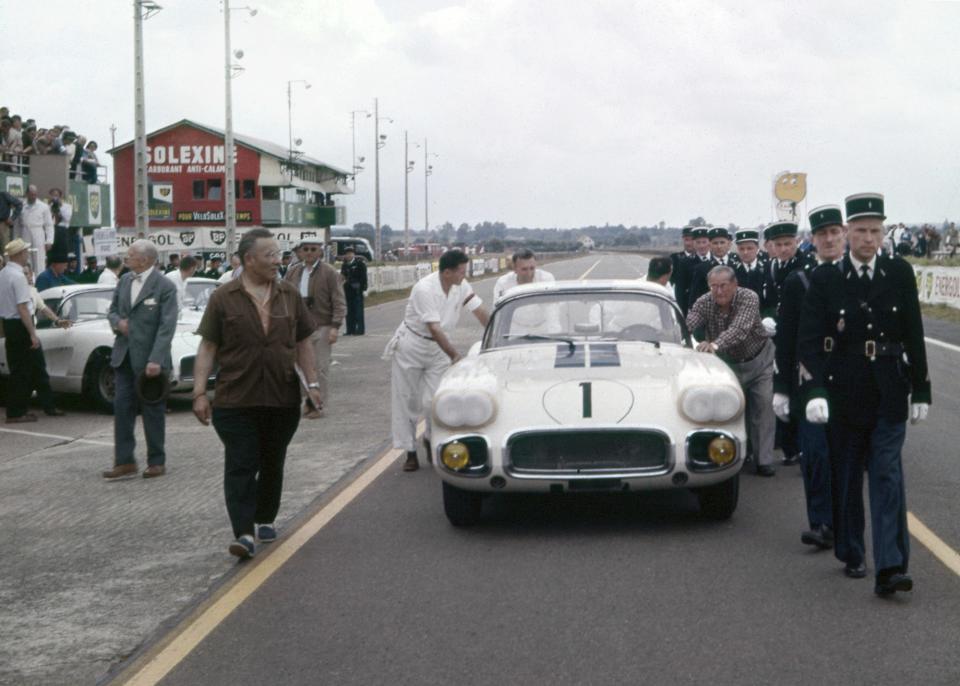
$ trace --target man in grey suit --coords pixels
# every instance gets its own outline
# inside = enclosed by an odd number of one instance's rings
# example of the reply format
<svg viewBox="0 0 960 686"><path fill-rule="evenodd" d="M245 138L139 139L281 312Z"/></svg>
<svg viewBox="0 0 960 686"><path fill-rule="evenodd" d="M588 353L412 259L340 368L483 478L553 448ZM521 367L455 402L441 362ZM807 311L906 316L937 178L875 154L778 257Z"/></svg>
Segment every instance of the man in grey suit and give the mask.
<svg viewBox="0 0 960 686"><path fill-rule="evenodd" d="M176 328L178 313L176 286L156 268L158 253L154 244L147 240L138 240L131 245L127 254L127 263L131 271L120 278L107 316L116 335L110 362L115 372L114 424L115 428L115 466L102 474L104 479L115 480L136 476L137 467L134 457L135 442L134 431L137 412L141 411L147 443L148 466L142 475L145 479L165 474L165 400L150 403L138 401L135 389L136 379L142 373L151 378L168 373L172 367L171 344Z"/></svg>

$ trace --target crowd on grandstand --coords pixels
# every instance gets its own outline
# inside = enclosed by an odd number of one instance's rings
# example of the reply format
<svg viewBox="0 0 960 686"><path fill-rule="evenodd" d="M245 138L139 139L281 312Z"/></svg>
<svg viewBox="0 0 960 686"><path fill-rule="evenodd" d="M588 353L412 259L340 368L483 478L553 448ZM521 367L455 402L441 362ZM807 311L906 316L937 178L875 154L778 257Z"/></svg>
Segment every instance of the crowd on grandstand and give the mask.
<svg viewBox="0 0 960 686"><path fill-rule="evenodd" d="M29 156L54 154L67 156L70 160L70 178L91 183L97 183L99 162L97 155L98 144L88 140L65 125L57 125L50 128L39 128L33 118L24 119L20 114L11 114L8 107L0 105L0 171L24 174L29 173Z"/></svg>

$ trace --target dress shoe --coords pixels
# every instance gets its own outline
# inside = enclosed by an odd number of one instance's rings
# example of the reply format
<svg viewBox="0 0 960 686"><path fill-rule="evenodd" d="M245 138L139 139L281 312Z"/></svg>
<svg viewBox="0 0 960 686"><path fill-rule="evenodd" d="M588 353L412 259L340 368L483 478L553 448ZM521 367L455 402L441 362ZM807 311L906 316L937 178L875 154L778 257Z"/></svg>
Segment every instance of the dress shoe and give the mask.
<svg viewBox="0 0 960 686"><path fill-rule="evenodd" d="M418 470L419 466L417 455L416 451L408 451L406 459L403 465L403 471L409 472Z"/></svg>
<svg viewBox="0 0 960 686"><path fill-rule="evenodd" d="M66 413L58 408L55 407L44 411L47 416L54 417L60 417L65 416Z"/></svg>
<svg viewBox="0 0 960 686"><path fill-rule="evenodd" d="M146 468L143 473L143 478L152 478L161 476L165 474L165 465L151 465Z"/></svg>
<svg viewBox="0 0 960 686"><path fill-rule="evenodd" d="M136 463L127 463L114 466L112 469L102 472L102 477L107 480L118 480L130 478L136 475L138 471Z"/></svg>
<svg viewBox="0 0 960 686"><path fill-rule="evenodd" d="M785 466L792 466L798 464L800 460L800 454L794 455L784 455L781 460L781 463Z"/></svg>
<svg viewBox="0 0 960 686"><path fill-rule="evenodd" d="M230 544L228 551L233 555L243 560L252 558L255 554L255 545L253 536L249 535L242 535L237 540Z"/></svg>
<svg viewBox="0 0 960 686"><path fill-rule="evenodd" d="M307 419L317 419L325 417L323 410L311 409L304 409L303 417Z"/></svg>
<svg viewBox="0 0 960 686"><path fill-rule="evenodd" d="M866 565L862 562L860 563L852 564L848 563L844 569L844 573L847 577L855 579L860 579L865 577L867 572Z"/></svg>
<svg viewBox="0 0 960 686"><path fill-rule="evenodd" d="M6 423L10 424L19 423L37 422L37 416L31 413L27 413L17 417L6 417Z"/></svg>
<svg viewBox="0 0 960 686"><path fill-rule="evenodd" d="M908 574L902 573L895 573L887 575L879 575L877 578L874 591L878 596L887 596L892 595L897 592L907 592L912 590L913 586L912 578Z"/></svg>
<svg viewBox="0 0 960 686"><path fill-rule="evenodd" d="M772 477L776 475L776 471L773 466L767 465L758 465L756 469L756 475L764 477Z"/></svg>
<svg viewBox="0 0 960 686"><path fill-rule="evenodd" d="M821 525L810 528L812 529L805 531L801 534L801 540L803 544L815 546L820 549L828 549L833 547L833 537L832 530L828 527L824 525Z"/></svg>

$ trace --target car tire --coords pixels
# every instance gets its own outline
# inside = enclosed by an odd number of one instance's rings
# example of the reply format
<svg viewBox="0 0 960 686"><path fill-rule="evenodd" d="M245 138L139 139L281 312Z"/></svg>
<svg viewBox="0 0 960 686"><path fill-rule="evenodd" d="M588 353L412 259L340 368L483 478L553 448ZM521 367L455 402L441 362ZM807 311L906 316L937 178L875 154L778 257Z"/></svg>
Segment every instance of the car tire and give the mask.
<svg viewBox="0 0 960 686"><path fill-rule="evenodd" d="M442 482L444 511L451 524L458 527L466 527L476 525L480 521L482 509L482 494L478 492L468 491L454 487L446 482Z"/></svg>
<svg viewBox="0 0 960 686"><path fill-rule="evenodd" d="M729 519L736 509L738 503L739 487L739 473L733 477L719 484L699 489L697 493L700 505L701 514L706 518L720 521Z"/></svg>
<svg viewBox="0 0 960 686"><path fill-rule="evenodd" d="M115 380L114 371L110 363L110 351L106 349L97 349L91 356L88 362L84 373L83 390L84 396L100 410L112 414L115 388Z"/></svg>

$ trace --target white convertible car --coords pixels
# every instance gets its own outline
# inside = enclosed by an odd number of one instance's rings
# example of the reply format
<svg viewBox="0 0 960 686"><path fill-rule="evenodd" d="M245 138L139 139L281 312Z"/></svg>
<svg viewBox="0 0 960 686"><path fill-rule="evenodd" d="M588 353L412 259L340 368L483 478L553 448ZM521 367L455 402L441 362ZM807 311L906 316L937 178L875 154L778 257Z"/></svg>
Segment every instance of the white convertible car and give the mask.
<svg viewBox="0 0 960 686"><path fill-rule="evenodd" d="M442 480L445 514L455 526L471 525L479 520L483 495L500 492L620 491L686 488L697 493L703 515L718 519L730 518L736 507L746 439L743 419L745 400L735 375L720 358L693 350L680 311L665 289L642 281L583 281L533 284L512 289L496 306L482 341L444 375L433 398L431 460Z"/></svg>
<svg viewBox="0 0 960 686"><path fill-rule="evenodd" d="M38 323L38 336L42 343L51 386L54 392L83 395L98 408L110 412L113 408L114 387L113 370L109 364L114 338L107 316L113 295L114 286L90 285L62 286L44 290L40 294L48 306L62 318L74 322L69 330L52 326L52 322L41 317ZM187 285L185 304L172 345L171 394L189 393L192 389L194 360L201 338L194 333L199 321L199 306L205 303L216 282L208 279L189 279ZM9 373L4 347L0 344L0 386L7 384Z"/></svg>

